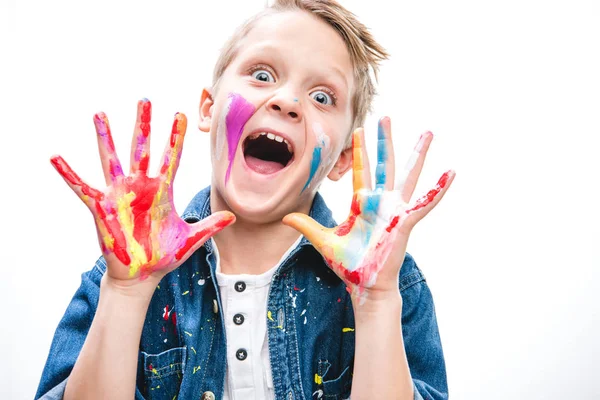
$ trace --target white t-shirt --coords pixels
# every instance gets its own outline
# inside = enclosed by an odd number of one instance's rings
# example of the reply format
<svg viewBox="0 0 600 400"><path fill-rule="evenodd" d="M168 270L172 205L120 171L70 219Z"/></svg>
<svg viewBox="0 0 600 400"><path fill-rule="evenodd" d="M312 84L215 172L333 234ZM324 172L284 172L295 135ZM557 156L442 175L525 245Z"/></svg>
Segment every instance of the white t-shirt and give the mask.
<svg viewBox="0 0 600 400"><path fill-rule="evenodd" d="M222 313L225 323L227 346L227 369L225 377L224 395L223 400L271 400L275 399L268 347L267 330L267 300L272 277L279 266L299 243L301 237L290 247L275 266L263 274L257 275L244 274L234 275L223 274L221 270L219 254L216 243L212 242L216 258L216 275L222 302Z"/></svg>

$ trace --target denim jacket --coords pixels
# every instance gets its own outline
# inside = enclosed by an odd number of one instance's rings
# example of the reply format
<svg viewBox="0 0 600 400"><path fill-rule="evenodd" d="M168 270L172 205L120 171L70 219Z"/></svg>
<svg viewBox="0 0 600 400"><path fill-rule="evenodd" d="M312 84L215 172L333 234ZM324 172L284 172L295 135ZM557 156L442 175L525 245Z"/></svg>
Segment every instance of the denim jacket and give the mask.
<svg viewBox="0 0 600 400"><path fill-rule="evenodd" d="M288 400L313 399L333 400L349 398L352 383L355 340L353 329L354 321L353 306L344 284L327 266L324 260L305 237L281 264L272 279L268 300L266 322L273 384L276 398ZM215 256L210 239L178 268L164 277L157 288L150 303L143 328L139 351L135 399L161 400L186 399L222 399L226 369L226 338L220 298L215 271ZM446 371L433 300L424 276L410 255L406 254L400 273L399 288L403 300L402 315L402 329L406 353L414 385L414 399L442 400L448 398ZM35 399L61 399L70 373L86 338L98 305L100 281L107 268L102 256L91 270L82 274L82 281L57 328ZM190 223L198 221L210 215L210 188L206 188L195 196L181 217ZM317 193L310 212L311 217L326 227L335 227L336 223L321 196Z"/></svg>

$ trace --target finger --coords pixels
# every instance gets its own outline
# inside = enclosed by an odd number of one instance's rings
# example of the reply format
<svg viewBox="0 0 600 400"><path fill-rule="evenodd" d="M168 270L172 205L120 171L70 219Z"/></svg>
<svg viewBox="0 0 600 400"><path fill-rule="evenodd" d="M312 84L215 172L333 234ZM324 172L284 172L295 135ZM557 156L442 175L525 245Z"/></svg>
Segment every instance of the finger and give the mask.
<svg viewBox="0 0 600 400"><path fill-rule="evenodd" d="M131 148L130 165L130 171L132 175L139 171L144 174L147 174L150 154L150 140L151 106L151 102L147 99L138 100L137 112L137 116Z"/></svg>
<svg viewBox="0 0 600 400"><path fill-rule="evenodd" d="M451 170L444 173L437 182L436 186L425 195L415 201L415 202L406 212L408 215L407 220L413 220L412 223L416 223L430 212L441 200L453 182L455 175L454 171Z"/></svg>
<svg viewBox="0 0 600 400"><path fill-rule="evenodd" d="M319 252L329 237L329 229L324 227L306 214L298 213L293 213L286 215L283 219L283 224L291 227L303 234L313 245Z"/></svg>
<svg viewBox="0 0 600 400"><path fill-rule="evenodd" d="M177 251L175 256L177 261L188 258L191 254L206 242L211 237L226 227L234 223L235 221L235 217L233 213L226 211L223 211L214 213L208 217L196 223L192 224L192 228L190 234L182 247Z"/></svg>
<svg viewBox="0 0 600 400"><path fill-rule="evenodd" d="M118 178L123 176L123 173L121 165L116 153L108 120L105 114L103 112L94 115L94 123L97 134L99 152L106 184L109 185Z"/></svg>
<svg viewBox="0 0 600 400"><path fill-rule="evenodd" d="M61 175L67 184L90 209L94 213L93 203L92 199L98 202L102 200L104 196L102 192L91 187L82 181L82 179L78 176L61 156L53 156L50 161L59 174Z"/></svg>
<svg viewBox="0 0 600 400"><path fill-rule="evenodd" d="M172 127L172 130L169 142L165 149L163 159L163 164L160 171L161 174L165 175L166 179L166 184L169 185L173 182L179 163L187 126L187 119L185 115L181 113L176 113Z"/></svg>
<svg viewBox="0 0 600 400"><path fill-rule="evenodd" d="M357 128L353 133L352 140L353 152L352 150L353 172L353 190L356 192L364 188L371 189L371 180L368 156L366 150L364 134L364 128Z"/></svg>
<svg viewBox="0 0 600 400"><path fill-rule="evenodd" d="M389 117L384 117L379 121L378 128L377 162L376 173L376 188L388 190L393 190L394 186L395 165L394 152L391 134L391 121Z"/></svg>
<svg viewBox="0 0 600 400"><path fill-rule="evenodd" d="M425 161L426 155L433 138L433 134L430 132L424 132L421 136L410 157L406 164L402 173L396 183L396 188L402 192L402 199L405 203L409 203L415 189Z"/></svg>

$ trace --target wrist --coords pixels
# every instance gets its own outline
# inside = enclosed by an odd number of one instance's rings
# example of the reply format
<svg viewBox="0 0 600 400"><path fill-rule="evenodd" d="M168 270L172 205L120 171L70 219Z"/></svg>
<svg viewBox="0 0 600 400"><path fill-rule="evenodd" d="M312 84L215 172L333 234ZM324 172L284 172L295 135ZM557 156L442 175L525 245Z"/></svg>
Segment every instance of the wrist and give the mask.
<svg viewBox="0 0 600 400"><path fill-rule="evenodd" d="M398 289L386 291L372 290L365 289L363 301L359 298L353 296L352 301L355 317L368 318L383 316L387 316L391 314L396 314L400 315L402 310L402 298Z"/></svg>
<svg viewBox="0 0 600 400"><path fill-rule="evenodd" d="M160 280L151 276L142 281L136 280L136 282L119 280L111 277L106 273L102 278L100 286L100 290L102 295L142 304L149 303Z"/></svg>

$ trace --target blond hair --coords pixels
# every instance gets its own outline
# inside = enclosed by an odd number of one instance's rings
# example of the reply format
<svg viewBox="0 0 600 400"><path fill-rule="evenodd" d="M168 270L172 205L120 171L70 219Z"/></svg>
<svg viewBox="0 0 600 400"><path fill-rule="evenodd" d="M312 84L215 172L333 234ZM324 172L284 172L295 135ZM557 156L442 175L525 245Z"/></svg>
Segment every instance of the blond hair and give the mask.
<svg viewBox="0 0 600 400"><path fill-rule="evenodd" d="M354 70L354 75L356 87L352 97L352 106L353 120L351 131L358 127L363 127L367 115L371 110L372 101L376 93L375 85L372 79L377 80L380 62L387 59L389 55L381 45L377 43L366 26L359 21L355 15L334 0L274 0L273 4L249 19L239 27L225 44L216 63L213 74L213 90L216 91L221 77L224 72L236 55L238 50L237 43L246 36L256 22L264 16L279 12L299 10L311 13L325 22L338 32L346 44Z"/></svg>

